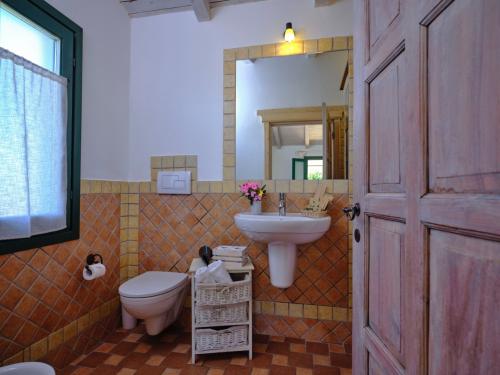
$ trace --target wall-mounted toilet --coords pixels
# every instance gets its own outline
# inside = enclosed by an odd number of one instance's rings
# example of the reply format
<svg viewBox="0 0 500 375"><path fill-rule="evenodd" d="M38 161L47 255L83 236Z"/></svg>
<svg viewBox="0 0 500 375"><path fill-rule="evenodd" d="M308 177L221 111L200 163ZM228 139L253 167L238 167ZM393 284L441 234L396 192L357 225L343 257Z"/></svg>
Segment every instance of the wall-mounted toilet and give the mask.
<svg viewBox="0 0 500 375"><path fill-rule="evenodd" d="M145 321L146 330L149 335L155 335L159 333L175 321L181 312L187 291L188 281L188 275L183 273L167 272L149 271L135 277L125 282L119 287L119 291L122 308L122 318L123 328L128 329L133 329L137 323L137 319L141 319Z"/></svg>

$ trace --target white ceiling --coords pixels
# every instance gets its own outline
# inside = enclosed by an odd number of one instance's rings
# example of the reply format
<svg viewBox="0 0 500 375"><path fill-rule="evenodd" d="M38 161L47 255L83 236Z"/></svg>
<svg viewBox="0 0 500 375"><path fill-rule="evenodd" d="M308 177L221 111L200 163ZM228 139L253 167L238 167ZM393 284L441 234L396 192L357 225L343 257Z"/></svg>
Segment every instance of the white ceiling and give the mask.
<svg viewBox="0 0 500 375"><path fill-rule="evenodd" d="M273 134L273 145L279 148L283 146L290 146L295 145L307 147L317 145L322 145L323 131L322 125L301 125L279 126L272 126Z"/></svg>
<svg viewBox="0 0 500 375"><path fill-rule="evenodd" d="M210 9L218 6L238 4L250 2L263 1L265 0L198 0L124 0L119 0L131 17L152 15L162 13L166 13L180 11L193 10L193 2L198 2L202 4L206 2Z"/></svg>
<svg viewBox="0 0 500 375"><path fill-rule="evenodd" d="M267 1L265 0L119 0L131 17L137 17L180 11L193 10L195 13L199 21L209 21L211 16L210 9L220 6L241 4L244 3L262 1ZM331 5L338 0L309 0L315 7Z"/></svg>

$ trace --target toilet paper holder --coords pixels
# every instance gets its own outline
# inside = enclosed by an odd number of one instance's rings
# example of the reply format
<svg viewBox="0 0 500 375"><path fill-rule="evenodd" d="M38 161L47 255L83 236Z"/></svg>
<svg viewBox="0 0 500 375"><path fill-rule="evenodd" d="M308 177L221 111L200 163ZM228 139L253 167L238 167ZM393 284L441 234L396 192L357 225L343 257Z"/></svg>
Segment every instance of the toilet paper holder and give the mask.
<svg viewBox="0 0 500 375"><path fill-rule="evenodd" d="M85 268L89 274L92 274L92 271L89 266L93 264L95 264L99 263L103 264L103 258L100 254L96 253L90 253L86 258L86 263Z"/></svg>

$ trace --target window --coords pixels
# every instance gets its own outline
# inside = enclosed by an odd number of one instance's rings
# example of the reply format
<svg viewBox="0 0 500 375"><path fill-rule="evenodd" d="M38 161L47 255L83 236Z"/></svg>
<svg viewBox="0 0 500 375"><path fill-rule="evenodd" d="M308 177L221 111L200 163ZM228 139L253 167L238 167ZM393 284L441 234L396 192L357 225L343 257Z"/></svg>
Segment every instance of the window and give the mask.
<svg viewBox="0 0 500 375"><path fill-rule="evenodd" d="M303 158L292 158L292 179L295 180L323 180L323 158L320 156L306 156Z"/></svg>
<svg viewBox="0 0 500 375"><path fill-rule="evenodd" d="M0 0L0 254L62 242L78 238L79 234L80 137L81 99L81 73L82 29L42 0Z"/></svg>

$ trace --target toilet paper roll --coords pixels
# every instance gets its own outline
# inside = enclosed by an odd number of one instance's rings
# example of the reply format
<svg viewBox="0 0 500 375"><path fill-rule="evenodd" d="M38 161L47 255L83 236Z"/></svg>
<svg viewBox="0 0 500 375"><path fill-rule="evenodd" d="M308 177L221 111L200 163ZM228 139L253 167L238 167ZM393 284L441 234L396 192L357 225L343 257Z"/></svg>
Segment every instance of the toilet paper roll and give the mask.
<svg viewBox="0 0 500 375"><path fill-rule="evenodd" d="M102 264L101 263L97 263L87 266L90 268L91 272L89 272L84 266L83 273L83 278L86 280L93 280L100 277L104 275L106 271L106 267Z"/></svg>

